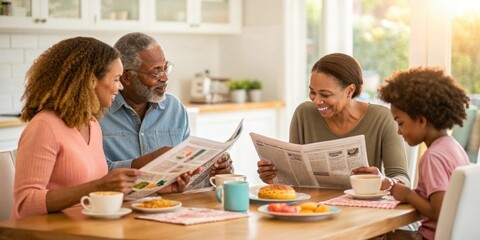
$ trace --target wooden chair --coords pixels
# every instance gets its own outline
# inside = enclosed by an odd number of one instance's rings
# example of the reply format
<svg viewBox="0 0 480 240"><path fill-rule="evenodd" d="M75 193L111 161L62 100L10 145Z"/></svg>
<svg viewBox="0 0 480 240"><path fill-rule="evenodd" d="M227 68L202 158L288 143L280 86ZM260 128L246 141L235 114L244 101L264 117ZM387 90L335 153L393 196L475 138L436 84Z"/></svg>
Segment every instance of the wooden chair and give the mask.
<svg viewBox="0 0 480 240"><path fill-rule="evenodd" d="M480 165L473 165L458 167L452 174L442 205L436 231L435 240L450 240L479 239L480 237L479 227L480 205L480 192L477 185L480 183Z"/></svg>
<svg viewBox="0 0 480 240"><path fill-rule="evenodd" d="M10 218L10 216L13 206L14 202L13 195L14 177L15 171L16 150L0 152L0 195L2 200L0 204L0 221L6 220Z"/></svg>

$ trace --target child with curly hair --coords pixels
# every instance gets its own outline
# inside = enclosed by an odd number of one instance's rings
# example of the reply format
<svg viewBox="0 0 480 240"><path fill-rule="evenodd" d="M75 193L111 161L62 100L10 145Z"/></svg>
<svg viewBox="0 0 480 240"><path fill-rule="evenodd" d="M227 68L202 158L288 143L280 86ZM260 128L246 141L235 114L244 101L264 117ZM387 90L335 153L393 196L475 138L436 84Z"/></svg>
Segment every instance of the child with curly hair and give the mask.
<svg viewBox="0 0 480 240"><path fill-rule="evenodd" d="M448 135L447 130L452 128L456 124L463 126L463 121L466 117L466 109L469 105L469 98L464 91L451 76L446 75L442 69L430 67L419 67L395 72L378 90L380 99L391 104L391 113L398 126L398 132L411 147L425 142L427 149L420 160L418 168L419 174L418 187L413 190L401 183L395 183L391 189L391 193L397 200L411 204L424 218L418 232L411 232L399 230L386 235L386 239L434 239L437 221L446 189L453 171L456 167L470 164L467 154L458 142L452 137Z"/></svg>

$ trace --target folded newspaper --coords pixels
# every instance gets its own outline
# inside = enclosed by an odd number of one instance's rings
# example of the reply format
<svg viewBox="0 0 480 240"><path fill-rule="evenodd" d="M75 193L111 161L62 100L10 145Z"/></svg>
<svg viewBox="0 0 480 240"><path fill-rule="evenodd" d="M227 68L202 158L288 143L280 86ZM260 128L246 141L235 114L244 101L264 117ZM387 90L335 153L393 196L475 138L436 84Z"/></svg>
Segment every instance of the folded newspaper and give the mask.
<svg viewBox="0 0 480 240"><path fill-rule="evenodd" d="M277 177L273 182L302 187L340 189L344 189L351 188L349 178L352 169L363 166L368 166L366 148L364 135L350 137L328 141L325 141L302 145L285 142L260 135L251 132L250 135L260 159L272 162L275 166L277 170Z"/></svg>
<svg viewBox="0 0 480 240"><path fill-rule="evenodd" d="M222 155L225 151L229 150L239 137L242 131L243 125L243 118L237 128L229 139L224 143L202 138L191 136L181 143L153 160L149 163L140 169L143 173L136 181L132 192L125 196L125 200L135 200L149 195L160 190L176 181L176 177L187 171L192 171L202 166L207 169L215 163L216 159Z"/></svg>

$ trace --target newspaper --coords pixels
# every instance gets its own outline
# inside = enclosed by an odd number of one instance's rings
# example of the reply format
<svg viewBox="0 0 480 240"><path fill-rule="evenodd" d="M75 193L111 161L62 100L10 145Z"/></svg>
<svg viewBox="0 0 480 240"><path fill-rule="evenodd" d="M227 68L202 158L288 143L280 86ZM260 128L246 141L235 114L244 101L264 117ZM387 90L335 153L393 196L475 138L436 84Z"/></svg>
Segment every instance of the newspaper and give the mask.
<svg viewBox="0 0 480 240"><path fill-rule="evenodd" d="M215 161L237 141L242 131L243 125L243 118L237 128L229 139L224 143L202 138L191 136L181 143L153 160L149 163L140 169L143 173L136 181L132 192L125 196L125 200L135 200L147 196L160 190L176 181L176 177L187 171L192 171L202 166L207 169L215 163Z"/></svg>
<svg viewBox="0 0 480 240"><path fill-rule="evenodd" d="M260 159L272 162L275 166L277 170L277 177L273 182L302 187L339 189L344 189L351 188L349 178L352 169L363 166L368 166L365 140L363 135L302 145L285 142L260 135L251 132L250 135Z"/></svg>

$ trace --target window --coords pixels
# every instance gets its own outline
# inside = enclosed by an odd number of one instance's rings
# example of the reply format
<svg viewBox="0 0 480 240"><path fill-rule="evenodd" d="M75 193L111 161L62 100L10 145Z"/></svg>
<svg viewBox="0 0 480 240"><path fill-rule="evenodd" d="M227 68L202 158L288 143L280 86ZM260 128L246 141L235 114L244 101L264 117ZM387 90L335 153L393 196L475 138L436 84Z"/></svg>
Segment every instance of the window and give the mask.
<svg viewBox="0 0 480 240"><path fill-rule="evenodd" d="M444 66L466 90L472 97L472 103L480 106L480 54L478 54L478 44L480 40L480 1L474 0L443 1L439 3L435 0L416 1L404 0L351 0L352 15L348 16L350 10L344 9L346 1L305 0L306 6L306 70L308 74L312 65L324 54L334 51L344 52L353 56L359 61L364 71L364 90L361 98L368 101L375 101L377 85L397 70L406 69L411 66ZM343 41L343 45L351 45L345 39L345 35L338 34L327 29L333 24L336 29L340 27L352 32L352 46L351 53L347 46L325 49L326 39L335 42ZM352 26L336 24L340 21L351 18ZM452 13L451 27L448 17ZM334 19L326 23L325 19ZM410 39L416 43L410 43ZM336 9L331 6L336 5Z"/></svg>
<svg viewBox="0 0 480 240"><path fill-rule="evenodd" d="M307 59L306 66L306 76L309 76L311 68L315 63L321 56L321 45L322 23L322 0L306 0L306 12L307 28L306 35L307 33L306 44L306 55ZM308 80L306 84L308 90Z"/></svg>
<svg viewBox="0 0 480 240"><path fill-rule="evenodd" d="M480 42L480 3L476 0L460 0L452 2L451 9L453 10L452 23L452 48L451 69L452 75L465 89L470 94L476 94L476 96L472 96L480 101L480 55L478 51L478 45Z"/></svg>
<svg viewBox="0 0 480 240"><path fill-rule="evenodd" d="M364 88L360 98L367 101L376 101L376 88L385 78L389 76L396 70L409 68L410 11L409 0L351 0L351 2L339 1L306 0L306 23L307 27L306 40L306 69L308 77L312 65L324 54L332 52L342 52L350 54L358 60L364 70ZM349 28L338 31L337 28ZM341 21L351 21L347 24ZM350 35L344 33L350 31ZM354 39L344 39L350 37ZM325 44L330 44L326 48Z"/></svg>
<svg viewBox="0 0 480 240"><path fill-rule="evenodd" d="M397 70L409 68L409 42L410 28L409 24L410 8L407 0L353 0L353 55L360 63L364 72L364 87L361 99L373 102L376 98L376 91L379 84Z"/></svg>

